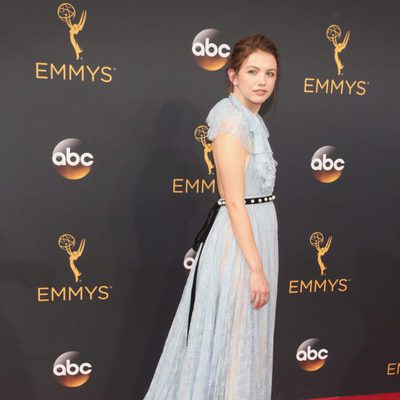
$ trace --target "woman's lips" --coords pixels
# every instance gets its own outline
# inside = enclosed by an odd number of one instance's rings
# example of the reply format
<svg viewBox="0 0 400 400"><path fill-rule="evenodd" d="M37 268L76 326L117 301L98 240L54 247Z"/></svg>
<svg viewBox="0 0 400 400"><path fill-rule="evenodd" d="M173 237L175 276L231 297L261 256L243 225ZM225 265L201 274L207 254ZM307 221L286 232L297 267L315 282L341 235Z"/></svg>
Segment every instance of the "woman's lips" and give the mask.
<svg viewBox="0 0 400 400"><path fill-rule="evenodd" d="M262 96L266 94L266 91L264 90L255 90L255 93L260 96Z"/></svg>

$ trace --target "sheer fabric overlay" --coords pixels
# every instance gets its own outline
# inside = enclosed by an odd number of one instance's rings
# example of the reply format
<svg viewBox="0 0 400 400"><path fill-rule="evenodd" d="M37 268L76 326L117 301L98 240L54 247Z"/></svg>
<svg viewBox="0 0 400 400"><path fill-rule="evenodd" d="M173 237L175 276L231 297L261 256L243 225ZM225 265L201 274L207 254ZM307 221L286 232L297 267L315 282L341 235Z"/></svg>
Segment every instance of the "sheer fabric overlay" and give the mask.
<svg viewBox="0 0 400 400"><path fill-rule="evenodd" d="M257 246L270 287L269 303L258 310L254 310L250 301L250 270L234 235L226 206L220 208L203 248L199 262L190 271L180 301L149 389L144 400L267 400L271 398L275 317L278 281L278 227L274 202L246 205ZM270 195L274 191L276 164L268 141L269 133L260 115L252 113L232 94L227 98L223 99L212 108L207 118L209 129L207 137L212 141L219 134L232 134L238 138L250 155L245 177L246 197ZM187 327L193 276L197 267L196 294L188 338Z"/></svg>

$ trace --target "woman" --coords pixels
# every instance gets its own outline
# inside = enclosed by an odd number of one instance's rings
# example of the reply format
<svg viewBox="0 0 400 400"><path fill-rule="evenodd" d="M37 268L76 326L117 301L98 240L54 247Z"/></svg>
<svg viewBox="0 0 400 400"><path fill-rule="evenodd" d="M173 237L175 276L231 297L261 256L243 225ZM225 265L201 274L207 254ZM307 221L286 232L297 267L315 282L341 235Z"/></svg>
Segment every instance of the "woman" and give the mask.
<svg viewBox="0 0 400 400"><path fill-rule="evenodd" d="M276 90L276 84L279 72L279 57L275 45L261 34L241 39L233 48L228 66L229 88L229 97L222 99L211 110L207 118L208 130L207 137L211 141L217 176L217 185L220 198L210 213L201 235L206 238L200 248L201 256L197 258L191 270L154 376L145 400L271 400L273 348L278 275L278 249L277 224L273 191L275 182L276 164L268 140L268 130L258 112L261 106ZM195 302L191 295L195 291Z"/></svg>

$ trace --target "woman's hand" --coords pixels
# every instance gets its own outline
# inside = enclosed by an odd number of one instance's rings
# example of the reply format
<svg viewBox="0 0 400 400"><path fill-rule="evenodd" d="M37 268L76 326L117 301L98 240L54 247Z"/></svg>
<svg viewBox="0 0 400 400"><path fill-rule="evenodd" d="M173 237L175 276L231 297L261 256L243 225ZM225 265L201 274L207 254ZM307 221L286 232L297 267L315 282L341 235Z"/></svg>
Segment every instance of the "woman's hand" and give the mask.
<svg viewBox="0 0 400 400"><path fill-rule="evenodd" d="M268 302L270 293L269 284L263 271L260 267L260 269L250 271L250 302L253 303L253 309L259 309L263 306Z"/></svg>

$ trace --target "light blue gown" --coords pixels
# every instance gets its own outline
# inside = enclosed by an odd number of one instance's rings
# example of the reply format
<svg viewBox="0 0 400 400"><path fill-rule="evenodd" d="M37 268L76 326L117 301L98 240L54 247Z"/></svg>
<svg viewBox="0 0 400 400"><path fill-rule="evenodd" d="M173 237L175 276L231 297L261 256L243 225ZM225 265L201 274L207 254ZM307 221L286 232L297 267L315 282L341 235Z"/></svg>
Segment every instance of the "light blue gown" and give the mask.
<svg viewBox="0 0 400 400"><path fill-rule="evenodd" d="M191 268L185 287L149 389L143 400L271 400L274 333L278 277L278 243L276 210L273 202L246 205L258 250L262 259L264 271L270 286L270 296L267 304L256 311L250 302L250 270L233 233L227 207L221 206L202 249L200 261ZM206 121L209 127L207 138L212 141L219 134L231 134L237 137L248 152L245 179L245 197L258 197L272 194L275 182L276 164L268 140L269 132L261 117L253 113L239 101L235 95L220 100L210 111ZM190 324L189 335L187 339L188 316L195 268L198 268L196 283L195 301Z"/></svg>

